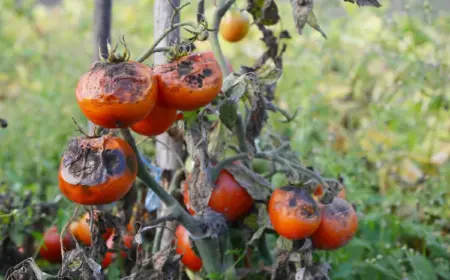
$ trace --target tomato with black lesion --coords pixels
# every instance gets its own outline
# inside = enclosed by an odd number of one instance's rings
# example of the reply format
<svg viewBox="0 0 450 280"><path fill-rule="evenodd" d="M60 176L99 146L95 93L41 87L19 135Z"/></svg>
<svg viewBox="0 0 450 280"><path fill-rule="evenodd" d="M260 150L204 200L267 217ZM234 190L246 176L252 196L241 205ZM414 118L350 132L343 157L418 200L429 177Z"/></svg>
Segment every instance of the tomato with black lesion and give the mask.
<svg viewBox="0 0 450 280"><path fill-rule="evenodd" d="M94 63L90 71L82 76L79 81L76 90L76 96L79 106L86 117L95 124L107 128L127 127L143 119L149 114L156 103L157 99L157 85L156 78L151 68L138 62L132 61L126 61L118 63L98 62Z"/></svg>
<svg viewBox="0 0 450 280"><path fill-rule="evenodd" d="M137 174L137 159L135 153L127 142L121 138L109 135L105 135L97 138L77 137L71 140L68 148L62 157L59 174L59 186L62 193L69 199L77 203L85 205L90 205L107 204L119 200L128 192L136 178Z"/></svg>
<svg viewBox="0 0 450 280"><path fill-rule="evenodd" d="M157 77L159 89L160 104L165 107L172 108L184 111L193 111L208 104L214 100L221 90L223 80L223 76L219 64L209 51L204 53L195 53L181 58L171 63L160 65L154 68Z"/></svg>
<svg viewBox="0 0 450 280"><path fill-rule="evenodd" d="M306 189L293 186L286 186L277 189L273 192L269 201L268 210L271 222L276 232L282 236L289 239L296 240L302 239L309 236L319 227L321 214L317 204Z"/></svg>

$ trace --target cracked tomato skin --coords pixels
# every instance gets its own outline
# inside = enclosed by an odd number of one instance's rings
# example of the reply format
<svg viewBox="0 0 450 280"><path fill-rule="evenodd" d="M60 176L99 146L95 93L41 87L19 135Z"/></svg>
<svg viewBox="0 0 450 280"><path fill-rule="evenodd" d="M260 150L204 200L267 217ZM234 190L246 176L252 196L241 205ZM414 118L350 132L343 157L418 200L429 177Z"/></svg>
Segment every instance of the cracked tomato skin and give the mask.
<svg viewBox="0 0 450 280"><path fill-rule="evenodd" d="M132 130L142 135L149 136L149 137L158 135L163 133L168 130L177 119L177 109L167 108L161 106L157 103L153 109L147 117L131 126Z"/></svg>
<svg viewBox="0 0 450 280"><path fill-rule="evenodd" d="M51 263L61 263L62 259L61 252L60 233L58 231L56 226L53 226L46 231L44 235L44 242L42 246L39 251L40 256L46 260ZM70 250L73 246L72 240L67 233L63 239L63 245L65 250Z"/></svg>
<svg viewBox="0 0 450 280"><path fill-rule="evenodd" d="M91 234L88 220L90 215L87 211L79 220L71 223L69 229L71 233L77 240L81 242L85 245L90 246L92 242ZM106 231L102 236L103 239L106 240L110 237L113 232L113 228L106 228Z"/></svg>
<svg viewBox="0 0 450 280"><path fill-rule="evenodd" d="M208 204L213 210L224 215L228 221L232 221L236 220L249 212L253 206L254 201L246 189L241 186L235 179L232 174L225 170L221 170L217 179Z"/></svg>
<svg viewBox="0 0 450 280"><path fill-rule="evenodd" d="M328 250L334 250L345 246L354 236L358 227L358 220L356 212L351 204L346 200L336 197L331 204L321 205L322 211L322 217L320 225L316 231L311 236L313 247L317 249Z"/></svg>
<svg viewBox="0 0 450 280"><path fill-rule="evenodd" d="M269 201L268 210L271 222L276 232L287 239L296 240L304 239L314 233L319 226L321 219L321 213L319 207L309 193L304 189L293 186L286 186L277 189L273 192Z"/></svg>
<svg viewBox="0 0 450 280"><path fill-rule="evenodd" d="M181 225L178 225L175 235L176 237L176 253L182 256L181 261L186 267L195 272L201 271L202 265L202 261L191 248L191 244L188 231Z"/></svg>
<svg viewBox="0 0 450 280"><path fill-rule="evenodd" d="M196 53L183 57L176 61L171 63L156 66L154 69L158 81L159 95L162 106L169 108L177 109L183 111L194 111L210 103L218 95L221 90L223 80L223 76L219 65L214 56L207 53Z"/></svg>
<svg viewBox="0 0 450 280"><path fill-rule="evenodd" d="M143 64L133 61L124 61L126 62L114 63L98 62L94 63L90 71L82 76L79 80L76 90L76 98L81 109L85 116L95 124L107 128L127 127L145 118L152 110L157 100L157 81L152 69Z"/></svg>
<svg viewBox="0 0 450 280"><path fill-rule="evenodd" d="M116 201L122 198L130 189L137 176L137 159L135 154L130 145L124 140L118 137L107 135L96 138L76 137L69 142L69 146L62 157L59 172L59 187L62 194L75 203L86 205L93 205L108 204Z"/></svg>
<svg viewBox="0 0 450 280"><path fill-rule="evenodd" d="M229 11L222 19L219 27L219 31L221 35L226 41L231 42L237 42L243 39L247 35L249 28L250 24L249 19L246 15L238 11Z"/></svg>

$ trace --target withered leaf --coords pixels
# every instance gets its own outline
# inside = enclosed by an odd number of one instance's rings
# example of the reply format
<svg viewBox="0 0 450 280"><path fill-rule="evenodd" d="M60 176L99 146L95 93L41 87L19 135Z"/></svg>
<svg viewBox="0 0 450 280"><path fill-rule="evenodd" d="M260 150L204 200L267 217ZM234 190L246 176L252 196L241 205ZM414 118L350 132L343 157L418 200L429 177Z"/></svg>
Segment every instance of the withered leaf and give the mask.
<svg viewBox="0 0 450 280"><path fill-rule="evenodd" d="M253 153L256 149L254 140L260 135L263 128L268 119L268 116L266 108L266 104L263 96L258 96L255 103L255 106L249 116L249 119L247 120L246 133L247 142L252 146L250 147Z"/></svg>
<svg viewBox="0 0 450 280"><path fill-rule="evenodd" d="M235 73L231 73L224 79L222 87L222 91L227 100L231 101L232 102L236 102L245 94L246 88L245 73L244 75L240 75Z"/></svg>
<svg viewBox="0 0 450 280"><path fill-rule="evenodd" d="M355 1L358 5L359 6L369 6L376 7L378 8L382 6L378 1L379 0L343 0L346 2L355 3Z"/></svg>
<svg viewBox="0 0 450 280"><path fill-rule="evenodd" d="M313 0L290 0L290 1L293 11L294 20L298 33L301 34L306 23L307 23L308 17L311 12L313 8Z"/></svg>
<svg viewBox="0 0 450 280"><path fill-rule="evenodd" d="M307 21L308 25L315 29L316 30L326 39L327 39L327 37L326 33L322 30L317 21L317 19L314 13L314 11L311 11L308 16Z"/></svg>
<svg viewBox="0 0 450 280"><path fill-rule="evenodd" d="M261 227L253 234L251 238L247 243L247 245L251 246L255 246L257 241L262 237L265 231L266 227L264 226L262 227Z"/></svg>
<svg viewBox="0 0 450 280"><path fill-rule="evenodd" d="M244 188L245 188L250 195L254 200L265 201L270 196L272 188L270 182L263 177L247 167L241 164L234 164L226 167L225 169L232 174L236 181Z"/></svg>
<svg viewBox="0 0 450 280"><path fill-rule="evenodd" d="M278 22L280 18L277 5L274 0L247 0L247 5L246 9L253 17L255 21L264 25L273 25Z"/></svg>
<svg viewBox="0 0 450 280"><path fill-rule="evenodd" d="M223 124L230 130L233 131L234 128L238 117L236 109L233 101L229 100L225 100L223 104L220 107L220 119Z"/></svg>
<svg viewBox="0 0 450 280"><path fill-rule="evenodd" d="M190 199L191 206L196 213L202 213L207 208L209 201L213 188L212 184L210 184L210 180L207 175L205 171L198 168L194 168L193 172L192 172L190 177L187 181L188 185L188 195Z"/></svg>
<svg viewBox="0 0 450 280"><path fill-rule="evenodd" d="M292 240L290 240L281 236L277 239L276 243L277 247L277 248L288 251L291 251L293 247L293 243Z"/></svg>

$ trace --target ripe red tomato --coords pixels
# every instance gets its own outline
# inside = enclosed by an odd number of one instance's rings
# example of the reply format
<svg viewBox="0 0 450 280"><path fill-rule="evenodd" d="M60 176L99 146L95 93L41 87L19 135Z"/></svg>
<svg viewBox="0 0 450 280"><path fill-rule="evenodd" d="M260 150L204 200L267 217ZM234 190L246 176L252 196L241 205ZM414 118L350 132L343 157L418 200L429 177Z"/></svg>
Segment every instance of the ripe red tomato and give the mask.
<svg viewBox="0 0 450 280"><path fill-rule="evenodd" d="M322 217L320 225L316 231L311 236L313 247L317 249L328 250L332 250L340 248L346 245L354 236L358 227L358 219L355 211L349 202L340 198L335 198L332 203L326 205L322 205Z"/></svg>
<svg viewBox="0 0 450 280"><path fill-rule="evenodd" d="M286 186L277 189L273 192L269 202L268 210L271 222L276 232L286 238L293 240L298 240L303 239L311 235L319 227L321 214L317 204L308 192L304 189L293 186Z"/></svg>
<svg viewBox="0 0 450 280"><path fill-rule="evenodd" d="M212 209L224 215L228 221L232 221L236 220L249 212L254 204L254 200L249 194L246 189L241 186L228 171L222 169L217 179L208 204Z"/></svg>
<svg viewBox="0 0 450 280"><path fill-rule="evenodd" d="M163 133L168 130L171 126L177 119L177 109L166 108L161 106L157 103L151 112L146 118L131 126L132 130L142 135L149 136L149 137L158 135Z"/></svg>
<svg viewBox="0 0 450 280"><path fill-rule="evenodd" d="M89 246L91 245L92 240L88 222L86 221L90 218L89 212L86 212L80 219L79 221L72 222L69 228L71 233L76 239L84 244L84 245ZM113 228L106 228L106 231L102 236L103 239L106 240L110 237L113 232Z"/></svg>
<svg viewBox="0 0 450 280"><path fill-rule="evenodd" d="M95 205L111 203L120 199L129 191L137 175L137 159L135 153L127 142L121 138L109 135L105 135L97 138L76 137L71 140L68 148L64 154L61 161L59 173L59 188L64 195L73 202L85 205Z"/></svg>
<svg viewBox="0 0 450 280"><path fill-rule="evenodd" d="M82 76L78 83L76 91L76 96L79 106L86 117L95 124L108 128L127 127L143 119L150 113L156 102L157 98L157 87L156 78L150 68L143 64L133 61L126 61L119 63L114 63L98 62L94 64L90 71Z"/></svg>
<svg viewBox="0 0 450 280"><path fill-rule="evenodd" d="M50 263L61 263L62 260L61 251L60 235L55 225L46 231L44 235L44 241L43 246L39 249L39 254ZM69 250L72 249L73 244L70 237L67 233L63 239L63 245L65 250Z"/></svg>
<svg viewBox="0 0 450 280"><path fill-rule="evenodd" d="M156 66L154 70L157 76L159 88L159 95L162 106L177 109L183 111L191 111L196 110L210 103L219 93L221 89L223 77L220 67L216 60L210 54L200 53L195 53L181 58L175 62Z"/></svg>
<svg viewBox="0 0 450 280"><path fill-rule="evenodd" d="M104 257L101 264L103 269L106 269L111 263L115 261L116 257L116 253L112 252L107 252ZM133 244L134 236L132 235L127 235L123 237L123 241L126 248L131 249ZM106 243L108 249L112 249L114 246L114 239L113 241L114 236L110 236ZM123 258L127 258L127 252L123 251L120 251L120 256Z"/></svg>
<svg viewBox="0 0 450 280"><path fill-rule="evenodd" d="M193 250L192 250L188 232L182 225L178 225L175 235L176 235L176 250L177 254L183 255L181 260L184 265L191 270L196 272L201 270L202 266L202 260L197 256Z"/></svg>
<svg viewBox="0 0 450 280"><path fill-rule="evenodd" d="M245 14L238 11L229 11L222 19L220 24L219 29L221 35L226 41L233 42L237 42L243 39L247 35L249 28L250 24L249 19Z"/></svg>

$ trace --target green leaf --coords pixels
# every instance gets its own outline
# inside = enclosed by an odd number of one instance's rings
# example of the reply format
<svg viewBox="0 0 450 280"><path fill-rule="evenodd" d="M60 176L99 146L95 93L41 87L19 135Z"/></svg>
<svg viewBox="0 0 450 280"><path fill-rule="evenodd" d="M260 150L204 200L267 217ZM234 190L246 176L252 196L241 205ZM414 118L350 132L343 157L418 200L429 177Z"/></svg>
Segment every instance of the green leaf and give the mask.
<svg viewBox="0 0 450 280"><path fill-rule="evenodd" d="M410 255L409 258L410 263L413 269L414 269L414 273L417 279L437 280L437 276L430 261L421 255Z"/></svg>
<svg viewBox="0 0 450 280"><path fill-rule="evenodd" d="M310 26L316 30L326 39L327 39L327 37L326 33L322 30L317 21L317 19L313 11L311 11L308 16L307 18L307 22L309 26Z"/></svg>
<svg viewBox="0 0 450 280"><path fill-rule="evenodd" d="M225 100L223 104L221 105L219 110L220 114L220 119L223 124L230 130L233 131L234 128L238 117L236 108L235 103L229 100Z"/></svg>
<svg viewBox="0 0 450 280"><path fill-rule="evenodd" d="M247 245L251 246L255 246L256 245L258 240L262 237L266 228L264 225L263 227L259 228L253 235L247 244Z"/></svg>

